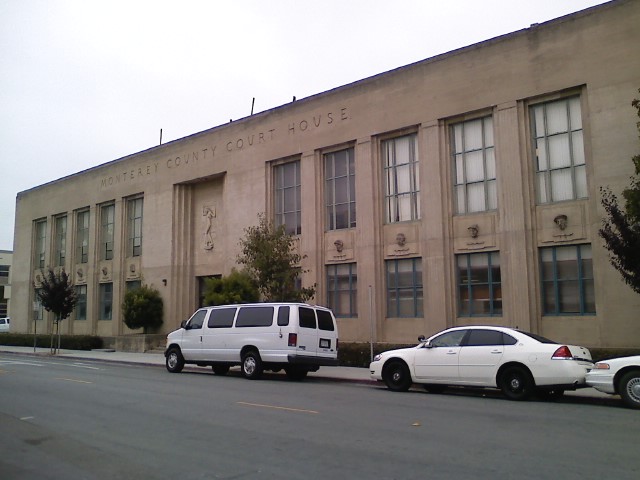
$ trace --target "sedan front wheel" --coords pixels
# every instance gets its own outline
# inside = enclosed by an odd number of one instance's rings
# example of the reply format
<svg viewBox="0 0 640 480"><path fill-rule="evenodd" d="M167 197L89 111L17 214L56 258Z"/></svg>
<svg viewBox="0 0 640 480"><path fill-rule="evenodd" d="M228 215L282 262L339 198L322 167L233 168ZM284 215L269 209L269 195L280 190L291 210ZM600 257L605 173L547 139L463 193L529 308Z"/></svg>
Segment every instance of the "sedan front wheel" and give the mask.
<svg viewBox="0 0 640 480"><path fill-rule="evenodd" d="M632 371L623 375L620 380L618 390L624 403L631 408L640 409L640 371Z"/></svg>
<svg viewBox="0 0 640 480"><path fill-rule="evenodd" d="M382 374L383 380L388 388L393 391L408 391L412 384L412 381L408 367L405 362L398 360L391 360L384 368Z"/></svg>

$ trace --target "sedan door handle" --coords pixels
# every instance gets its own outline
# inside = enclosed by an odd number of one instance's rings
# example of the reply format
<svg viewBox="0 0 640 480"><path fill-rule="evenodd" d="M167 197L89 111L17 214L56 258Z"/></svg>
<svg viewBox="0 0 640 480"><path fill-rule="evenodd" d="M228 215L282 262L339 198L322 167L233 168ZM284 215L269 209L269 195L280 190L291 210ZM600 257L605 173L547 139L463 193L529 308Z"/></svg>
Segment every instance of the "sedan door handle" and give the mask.
<svg viewBox="0 0 640 480"><path fill-rule="evenodd" d="M448 353L447 351L447 355L454 355L458 352L453 351L449 351Z"/></svg>
<svg viewBox="0 0 640 480"><path fill-rule="evenodd" d="M504 352L500 351L494 351L496 350L490 352L493 354L501 354Z"/></svg>

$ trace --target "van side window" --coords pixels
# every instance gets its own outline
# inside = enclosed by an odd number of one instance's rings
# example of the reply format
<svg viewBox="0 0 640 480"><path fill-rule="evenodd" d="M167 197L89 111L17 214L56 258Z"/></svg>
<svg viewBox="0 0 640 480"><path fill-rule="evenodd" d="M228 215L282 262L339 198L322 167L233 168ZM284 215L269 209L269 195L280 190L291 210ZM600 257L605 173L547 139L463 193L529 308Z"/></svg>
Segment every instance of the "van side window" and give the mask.
<svg viewBox="0 0 640 480"><path fill-rule="evenodd" d="M278 320L277 322L278 326L288 326L289 324L289 317L290 307L288 306L280 306L278 312Z"/></svg>
<svg viewBox="0 0 640 480"><path fill-rule="evenodd" d="M191 329L201 329L205 319L207 312L207 310L198 310L191 318L188 324L188 328Z"/></svg>
<svg viewBox="0 0 640 480"><path fill-rule="evenodd" d="M212 309L210 315L207 326L210 328L228 328L232 327L235 314L237 308L221 308L219 309Z"/></svg>
<svg viewBox="0 0 640 480"><path fill-rule="evenodd" d="M315 315L314 310L309 308L303 307L299 307L299 325L300 327L316 329L316 319Z"/></svg>
<svg viewBox="0 0 640 480"><path fill-rule="evenodd" d="M330 331L334 331L334 323L331 315L329 312L321 310L316 310L318 318L318 328L321 330Z"/></svg>
<svg viewBox="0 0 640 480"><path fill-rule="evenodd" d="M236 327L260 327L271 326L273 322L274 311L274 307L265 307L258 306L254 307L240 307L236 321Z"/></svg>

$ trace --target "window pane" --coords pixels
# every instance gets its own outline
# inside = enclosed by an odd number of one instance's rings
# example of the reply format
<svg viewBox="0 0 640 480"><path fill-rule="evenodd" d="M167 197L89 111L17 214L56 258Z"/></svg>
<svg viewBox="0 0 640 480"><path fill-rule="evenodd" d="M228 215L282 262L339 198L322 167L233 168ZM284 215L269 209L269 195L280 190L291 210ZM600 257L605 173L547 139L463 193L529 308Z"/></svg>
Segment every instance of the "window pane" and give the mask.
<svg viewBox="0 0 640 480"><path fill-rule="evenodd" d="M558 101L546 104L547 127L546 134L551 135L561 132L568 132L568 123L566 101Z"/></svg>
<svg viewBox="0 0 640 480"><path fill-rule="evenodd" d="M571 165L571 161L569 145L569 138L568 134L562 134L549 137L549 148L550 168L553 169L570 166Z"/></svg>
<svg viewBox="0 0 640 480"><path fill-rule="evenodd" d="M582 166L576 167L574 171L575 175L576 187L576 198L587 198L588 196L586 176L586 168L583 164Z"/></svg>
<svg viewBox="0 0 640 480"><path fill-rule="evenodd" d="M551 186L553 194L553 200L556 201L568 200L573 198L573 190L571 174L571 169L567 168L567 169L552 171L551 174Z"/></svg>
<svg viewBox="0 0 640 480"><path fill-rule="evenodd" d="M484 211L486 210L484 190L484 184L482 183L468 185L468 203L469 211L472 212Z"/></svg>

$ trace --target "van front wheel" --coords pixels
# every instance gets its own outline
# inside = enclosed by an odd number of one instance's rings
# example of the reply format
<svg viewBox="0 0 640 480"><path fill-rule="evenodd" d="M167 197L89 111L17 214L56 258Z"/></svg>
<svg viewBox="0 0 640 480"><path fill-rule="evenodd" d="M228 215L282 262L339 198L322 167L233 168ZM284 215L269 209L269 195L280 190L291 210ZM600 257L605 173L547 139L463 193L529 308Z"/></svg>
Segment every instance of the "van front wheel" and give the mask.
<svg viewBox="0 0 640 480"><path fill-rule="evenodd" d="M181 372L185 364L184 359L179 349L173 346L166 354L166 367L169 372L173 373L177 373Z"/></svg>
<svg viewBox="0 0 640 480"><path fill-rule="evenodd" d="M261 377L263 370L262 360L257 352L250 350L243 354L242 358L241 369L242 373L245 378L253 380Z"/></svg>

